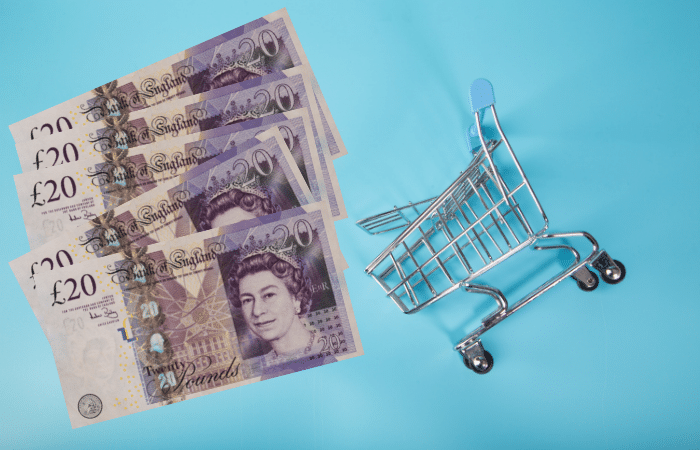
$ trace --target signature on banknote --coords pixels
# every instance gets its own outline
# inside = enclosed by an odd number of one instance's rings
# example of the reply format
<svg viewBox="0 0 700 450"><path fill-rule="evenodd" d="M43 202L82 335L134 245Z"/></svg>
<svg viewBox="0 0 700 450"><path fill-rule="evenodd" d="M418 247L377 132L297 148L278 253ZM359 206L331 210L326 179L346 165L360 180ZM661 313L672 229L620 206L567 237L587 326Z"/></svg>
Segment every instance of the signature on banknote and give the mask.
<svg viewBox="0 0 700 450"><path fill-rule="evenodd" d="M79 214L75 215L69 213L69 219L71 222L81 220L89 220L96 217L96 214L93 213L87 210L82 210Z"/></svg>
<svg viewBox="0 0 700 450"><path fill-rule="evenodd" d="M102 317L113 319L114 319L118 318L118 314L115 310L111 310L107 307L103 307L101 311L101 314L94 312L90 311L89 314L90 319L94 320L99 318Z"/></svg>

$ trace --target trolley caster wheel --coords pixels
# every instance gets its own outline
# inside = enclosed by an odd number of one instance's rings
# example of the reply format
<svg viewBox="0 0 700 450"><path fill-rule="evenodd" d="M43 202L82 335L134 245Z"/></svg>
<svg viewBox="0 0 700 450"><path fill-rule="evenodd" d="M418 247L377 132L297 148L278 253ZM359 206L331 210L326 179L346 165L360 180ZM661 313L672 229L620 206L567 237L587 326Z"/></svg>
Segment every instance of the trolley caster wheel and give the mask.
<svg viewBox="0 0 700 450"><path fill-rule="evenodd" d="M472 359L468 358L465 354L463 357L463 361L466 367L478 374L486 374L492 369L493 365L493 357L488 351L484 351L484 357L476 357Z"/></svg>
<svg viewBox="0 0 700 450"><path fill-rule="evenodd" d="M572 277L576 282L578 287L582 290L588 292L595 290L598 287L599 283L599 279L597 275L593 272L591 271L590 273L594 279L594 283L593 285L589 287L583 282L579 280L574 277Z"/></svg>
<svg viewBox="0 0 700 450"><path fill-rule="evenodd" d="M606 283L611 284L616 284L620 282L625 278L626 272L625 266L621 262L617 260L613 260L615 264L619 267L620 271L619 275L614 274L612 269L608 269L600 272L602 278Z"/></svg>

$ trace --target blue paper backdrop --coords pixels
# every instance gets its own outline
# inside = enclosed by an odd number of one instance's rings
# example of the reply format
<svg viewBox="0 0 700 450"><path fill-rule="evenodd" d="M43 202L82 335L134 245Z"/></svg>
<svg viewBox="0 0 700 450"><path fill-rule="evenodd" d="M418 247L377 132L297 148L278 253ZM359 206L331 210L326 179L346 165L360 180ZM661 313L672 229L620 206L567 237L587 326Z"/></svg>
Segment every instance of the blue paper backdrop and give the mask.
<svg viewBox="0 0 700 450"><path fill-rule="evenodd" d="M71 431L51 349L6 263L29 250L12 178L20 169L9 129L0 130L2 209L2 313L0 320L0 448L15 448L698 448L700 442L698 335L698 210L697 172L700 168L699 74L700 3L648 1L526 2L509 1L393 2L361 1L172 1L14 2L3 5L0 21L2 99L0 117L3 127L286 5L350 153L335 162L350 219L337 223L340 245L351 267L345 271L365 352L363 357ZM499 114L505 130L551 220L551 231L587 230L628 267L628 277L618 286L602 285L593 293L580 292L572 282L563 283L485 335L484 344L496 358L492 373L480 377L465 369L451 346L467 331L469 317L489 311L488 298L457 292L416 316L404 316L362 270L391 239L367 235L353 224L362 217L440 193L468 163L463 131L471 122L467 104L469 82L483 76L494 84ZM501 279L488 278L513 298L518 292L515 274L534 279L553 265L517 265Z"/></svg>

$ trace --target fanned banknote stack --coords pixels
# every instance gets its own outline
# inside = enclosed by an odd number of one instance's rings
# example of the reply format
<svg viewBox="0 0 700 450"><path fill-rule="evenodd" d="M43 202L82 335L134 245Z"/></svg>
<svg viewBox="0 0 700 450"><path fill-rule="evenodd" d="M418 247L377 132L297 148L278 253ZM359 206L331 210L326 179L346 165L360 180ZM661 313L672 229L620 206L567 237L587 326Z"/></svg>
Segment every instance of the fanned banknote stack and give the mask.
<svg viewBox="0 0 700 450"><path fill-rule="evenodd" d="M23 173L14 177L31 251L9 263L52 347L72 427L78 427L361 355L362 349L343 273L346 266L335 235L334 221L347 217L332 161L347 152L286 10L280 10L11 125Z"/></svg>

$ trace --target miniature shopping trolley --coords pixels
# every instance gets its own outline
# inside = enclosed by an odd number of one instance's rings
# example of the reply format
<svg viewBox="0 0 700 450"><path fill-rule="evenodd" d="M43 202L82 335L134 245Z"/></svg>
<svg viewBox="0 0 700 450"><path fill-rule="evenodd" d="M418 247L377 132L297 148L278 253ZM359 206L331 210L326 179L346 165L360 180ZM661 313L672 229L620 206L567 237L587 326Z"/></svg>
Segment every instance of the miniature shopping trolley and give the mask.
<svg viewBox="0 0 700 450"><path fill-rule="evenodd" d="M366 269L404 313L415 313L457 290L489 295L496 301L496 310L482 320L480 326L457 343L455 349L462 355L465 366L477 373L485 374L493 367L493 358L480 342L481 335L509 316L565 279L572 277L581 289L590 291L598 287L598 276L587 267L595 268L606 283L617 284L625 277L625 268L619 261L611 259L607 252L599 248L597 241L587 232L547 234L548 220L503 131L497 117L492 85L487 80L479 79L470 86L470 106L476 122L470 129L467 141L478 136L480 145L470 150L473 156L471 163L441 195L416 203L412 203L359 221L358 225L372 235L402 229L399 235ZM574 263L512 305L499 289L477 282L477 278L518 252L530 246L537 250L548 249L563 249L572 252ZM482 125L485 110L490 108L500 139L486 139ZM567 238L585 238L593 245L590 254L582 260L576 249L566 243ZM496 166L494 152L503 143L506 153ZM551 242L558 238L562 243Z"/></svg>

